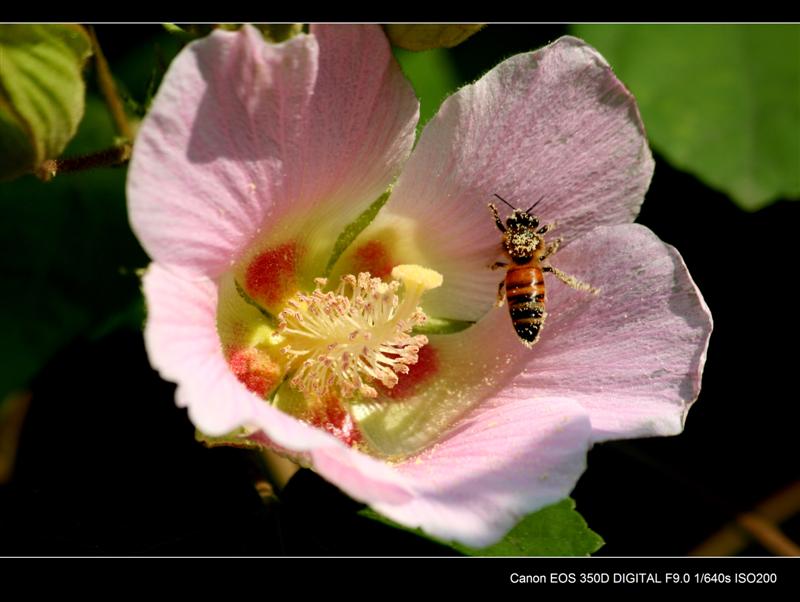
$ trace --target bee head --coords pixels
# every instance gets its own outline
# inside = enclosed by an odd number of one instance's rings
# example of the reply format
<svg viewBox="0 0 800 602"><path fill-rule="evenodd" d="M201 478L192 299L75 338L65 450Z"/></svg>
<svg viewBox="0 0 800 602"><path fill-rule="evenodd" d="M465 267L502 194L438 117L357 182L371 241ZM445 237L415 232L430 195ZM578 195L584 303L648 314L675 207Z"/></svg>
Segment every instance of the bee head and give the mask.
<svg viewBox="0 0 800 602"><path fill-rule="evenodd" d="M515 209L511 216L506 219L506 226L510 229L536 229L539 225L539 221L536 217L518 209Z"/></svg>

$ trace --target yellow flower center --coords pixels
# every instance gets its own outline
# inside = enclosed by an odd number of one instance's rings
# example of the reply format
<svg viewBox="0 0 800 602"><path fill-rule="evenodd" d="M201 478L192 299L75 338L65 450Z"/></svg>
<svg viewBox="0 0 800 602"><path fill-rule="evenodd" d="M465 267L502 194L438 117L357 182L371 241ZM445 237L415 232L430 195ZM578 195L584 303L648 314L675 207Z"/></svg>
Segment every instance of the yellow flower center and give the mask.
<svg viewBox="0 0 800 602"><path fill-rule="evenodd" d="M413 265L399 265L392 270L393 281L387 283L366 273L344 276L335 291L323 292L327 279L316 279L317 287L312 293L297 292L280 313L276 341L294 373L290 381L291 385L300 392L322 398L331 394L345 400L356 394L369 398L377 397L377 390L372 386L376 381L391 389L398 381L398 374L408 373L408 366L417 363L419 349L429 341L424 335L411 335L413 328L424 323L427 318L418 304L423 293L442 284L442 276L433 270ZM402 284L402 298L398 293Z"/></svg>

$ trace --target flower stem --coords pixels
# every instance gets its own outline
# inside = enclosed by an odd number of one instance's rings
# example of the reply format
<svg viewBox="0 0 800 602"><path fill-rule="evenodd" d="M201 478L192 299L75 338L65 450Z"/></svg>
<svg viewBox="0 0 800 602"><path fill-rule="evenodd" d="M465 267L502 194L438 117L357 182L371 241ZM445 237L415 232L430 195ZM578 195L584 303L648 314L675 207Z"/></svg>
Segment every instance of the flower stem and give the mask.
<svg viewBox="0 0 800 602"><path fill-rule="evenodd" d="M127 162L131 155L132 145L127 142L117 146L87 155L62 159L46 160L40 165L35 174L41 180L48 181L60 173L76 172L95 168L119 166Z"/></svg>
<svg viewBox="0 0 800 602"><path fill-rule="evenodd" d="M98 83L114 122L118 135L129 141L133 139L132 131L126 117L123 103L119 96L116 86L107 61L101 49L93 26L87 26L93 48L97 70Z"/></svg>

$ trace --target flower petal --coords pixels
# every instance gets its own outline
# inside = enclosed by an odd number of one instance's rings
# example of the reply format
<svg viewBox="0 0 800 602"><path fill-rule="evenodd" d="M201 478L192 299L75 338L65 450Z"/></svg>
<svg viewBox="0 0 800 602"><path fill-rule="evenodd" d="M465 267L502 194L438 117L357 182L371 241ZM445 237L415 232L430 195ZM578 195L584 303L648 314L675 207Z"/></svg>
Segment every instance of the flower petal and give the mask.
<svg viewBox="0 0 800 602"><path fill-rule="evenodd" d="M369 504L388 516L408 526L420 526L432 535L479 547L497 541L522 516L568 495L582 471L591 428L584 409L565 399L541 397L532 403L513 386L473 412L432 449L395 467L347 447L334 437L281 412L250 391L233 376L220 349L216 328L217 287L212 281L184 280L156 264L151 265L143 280L149 315L144 337L151 362L164 378L179 383L176 398L180 406L188 407L190 417L198 429L211 436L228 434L240 427L257 430L250 437L303 461L354 498Z"/></svg>
<svg viewBox="0 0 800 602"><path fill-rule="evenodd" d="M712 323L710 313L677 250L663 242L644 226L631 224L600 228L576 241L551 259L555 266L602 289L597 296L573 290L552 279L547 282L549 317L521 382L542 395L568 395L580 403L590 413L594 440L676 434L682 431L686 413L698 395Z"/></svg>
<svg viewBox="0 0 800 602"><path fill-rule="evenodd" d="M473 412L448 436L428 451L398 466L398 470L413 482L416 493L414 500L401 506L379 502L373 505L378 511L403 524L420 527L429 533L445 540L458 540L470 546L480 548L495 543L524 516L568 496L584 469L591 431L586 412L572 401L553 397L528 398L527 392L512 388L505 390Z"/></svg>
<svg viewBox="0 0 800 602"><path fill-rule="evenodd" d="M221 367L218 359L223 357L216 326L217 286L210 280L184 280L157 264L152 263L143 278L143 288L146 299L148 317L144 333L148 356L152 365L164 379L180 384L175 398L179 406L188 407L192 420L200 430L212 436L219 436L231 432L241 424L240 416L249 414L248 399L231 389L241 389L251 395L244 386L235 379L222 358ZM227 391L209 391L205 385L220 381ZM230 376L237 387L228 384Z"/></svg>
<svg viewBox="0 0 800 602"><path fill-rule="evenodd" d="M558 220L558 232L568 243L598 225L631 222L636 216L652 176L653 162L635 100L596 51L577 38L564 37L539 51L510 57L473 85L464 87L444 102L438 114L426 127L385 208L356 243L357 247L375 239L388 240L391 229L402 233L387 252L401 263L421 263L444 274L444 285L426 298L426 310L431 315L456 319L477 319L491 307L498 278L485 267L498 258L500 235L486 206L494 201L504 215L511 211L492 196L496 193L524 210L541 198L535 212L545 223Z"/></svg>
<svg viewBox="0 0 800 602"><path fill-rule="evenodd" d="M237 32L218 31L190 45L174 60L137 137L129 173L128 190L131 224L150 255L164 266L214 278L232 265L263 231L279 242L300 233L311 241L321 238L315 227L325 230L326 249L316 245L323 267L338 232L387 188L398 172L413 143L418 103L390 52L385 37L377 26L314 27L314 35L300 35L280 45L266 45L257 30L247 25Z"/></svg>

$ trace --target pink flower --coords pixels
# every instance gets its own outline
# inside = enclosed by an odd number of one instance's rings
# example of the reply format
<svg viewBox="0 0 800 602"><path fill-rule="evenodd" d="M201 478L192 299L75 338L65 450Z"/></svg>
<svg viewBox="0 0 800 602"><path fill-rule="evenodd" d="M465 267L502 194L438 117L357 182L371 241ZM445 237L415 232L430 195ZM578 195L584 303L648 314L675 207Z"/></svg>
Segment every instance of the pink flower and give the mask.
<svg viewBox="0 0 800 602"><path fill-rule="evenodd" d="M154 261L143 280L149 311L145 335L150 361L165 379L178 383L176 399L203 433L256 439L306 464L349 494L398 522L477 547L495 542L525 514L566 497L585 468L586 452L593 443L610 439L677 434L698 392L712 318L677 251L642 226L632 224L650 181L653 163L635 101L595 50L568 36L536 52L514 56L447 100L411 152L419 106L377 26L317 26L279 46L266 44L255 28L218 32L187 47L173 62L136 140L128 181L131 224ZM563 247L548 261L602 290L595 296L547 278L547 319L539 343L529 350L516 337L506 308L494 308L501 273L487 268L499 255L500 236L486 206L496 193L525 207L542 197L535 212L545 224L557 221ZM393 184L389 199L372 221L359 217ZM446 335L447 325L472 326ZM419 331L427 317L427 337Z"/></svg>

